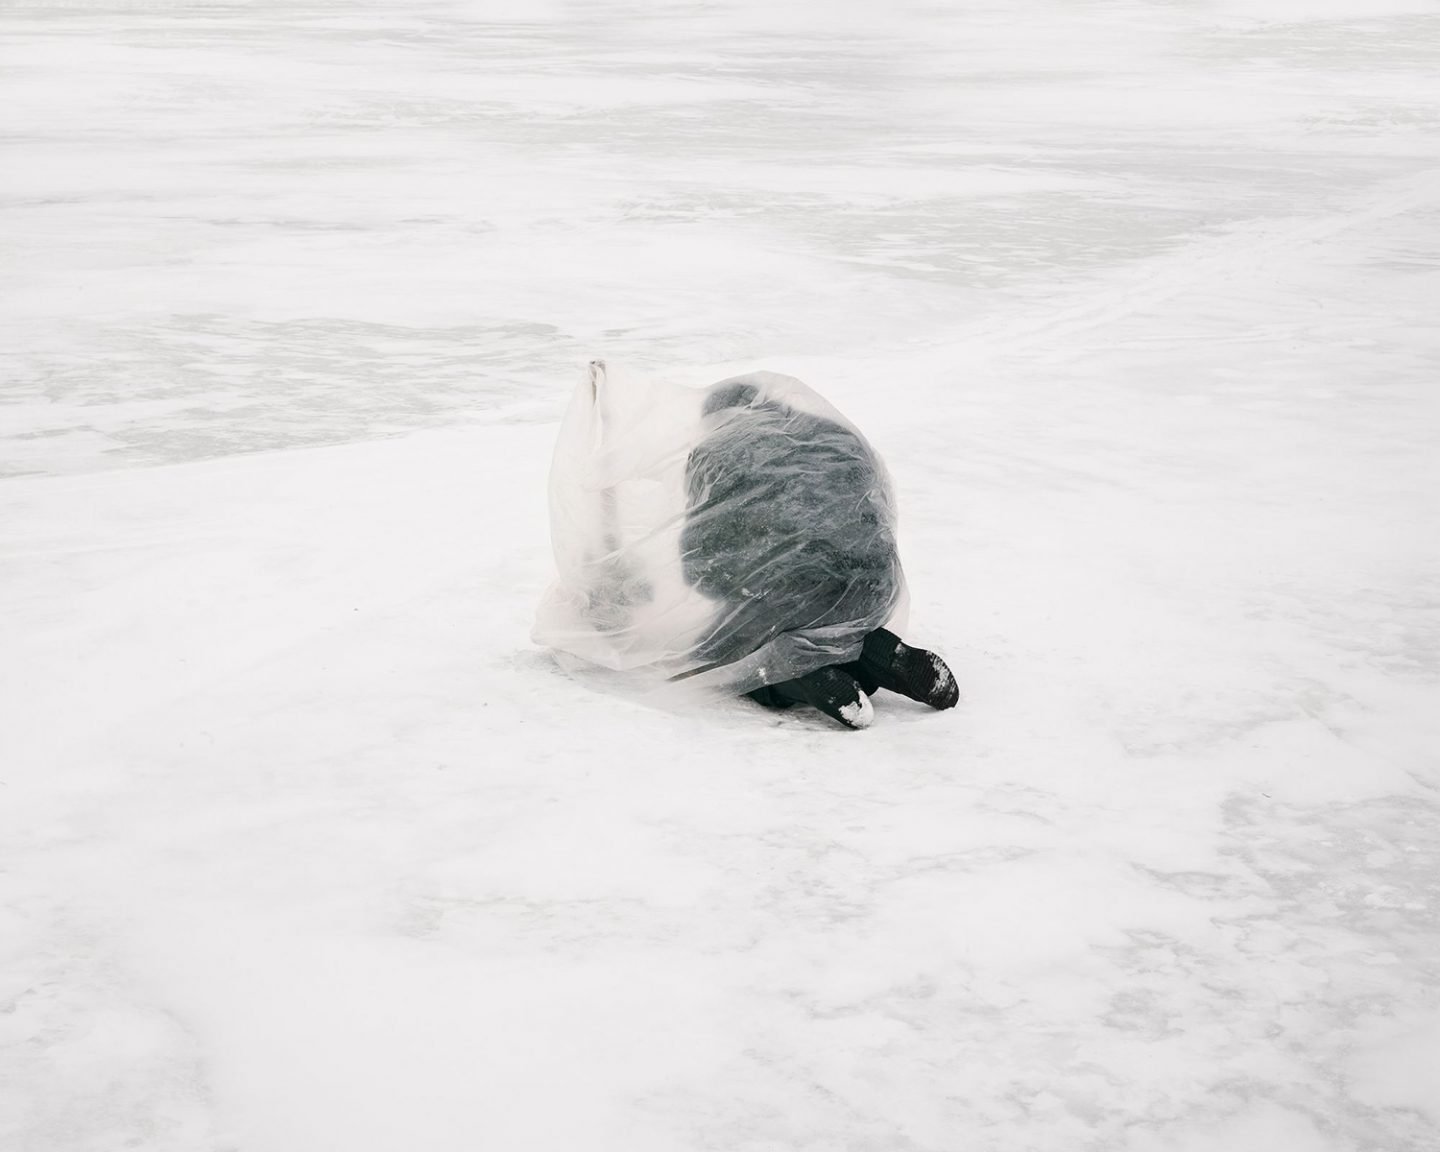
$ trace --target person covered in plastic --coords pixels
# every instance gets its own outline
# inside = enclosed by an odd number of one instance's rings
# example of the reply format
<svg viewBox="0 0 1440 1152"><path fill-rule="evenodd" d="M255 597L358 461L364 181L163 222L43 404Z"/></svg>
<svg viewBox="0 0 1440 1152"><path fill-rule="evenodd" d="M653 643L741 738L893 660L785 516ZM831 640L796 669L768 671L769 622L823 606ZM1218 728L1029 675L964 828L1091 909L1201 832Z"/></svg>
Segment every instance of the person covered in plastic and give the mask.
<svg viewBox="0 0 1440 1152"><path fill-rule="evenodd" d="M955 705L959 689L940 657L905 644L888 627L904 615L905 583L896 548L893 497L883 465L860 433L812 390L791 378L763 372L723 381L704 390L618 390L597 361L568 412L552 473L552 535L562 576L543 606L535 638L604 668L731 691L775 709L810 704L850 728L865 728L874 717L869 697L883 687L941 710Z"/></svg>

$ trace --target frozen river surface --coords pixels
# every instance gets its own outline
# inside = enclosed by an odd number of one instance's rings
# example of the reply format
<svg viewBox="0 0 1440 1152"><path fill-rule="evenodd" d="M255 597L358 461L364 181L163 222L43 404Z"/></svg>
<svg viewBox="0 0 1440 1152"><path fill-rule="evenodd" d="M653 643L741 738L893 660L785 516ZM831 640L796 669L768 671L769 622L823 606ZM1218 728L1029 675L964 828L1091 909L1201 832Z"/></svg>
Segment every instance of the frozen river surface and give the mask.
<svg viewBox="0 0 1440 1152"><path fill-rule="evenodd" d="M7 1152L471 1152L476 1149L773 1152L1432 1152L1440 1142L1440 18L1433 3L1375 0L936 4L576 5L505 3L7 4L0 12L0 1148ZM581 364L595 355L696 383L755 366L798 373L865 428L896 474L916 640L947 653L963 687L961 707L939 716L887 697L865 734L735 701L700 712L655 711L569 682L527 636L550 567L543 485L555 418Z"/></svg>

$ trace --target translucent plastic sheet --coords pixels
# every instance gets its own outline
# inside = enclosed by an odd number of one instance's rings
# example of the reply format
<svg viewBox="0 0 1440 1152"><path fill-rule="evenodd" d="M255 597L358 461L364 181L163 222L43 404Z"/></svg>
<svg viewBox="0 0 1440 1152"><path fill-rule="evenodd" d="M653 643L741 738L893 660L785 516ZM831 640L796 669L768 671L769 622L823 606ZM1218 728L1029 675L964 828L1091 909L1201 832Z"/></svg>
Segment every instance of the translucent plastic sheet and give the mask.
<svg viewBox="0 0 1440 1152"><path fill-rule="evenodd" d="M577 388L561 426L550 478L551 529L558 577L541 604L533 638L569 658L570 668L599 667L639 686L661 683L744 692L855 658L866 634L896 620L907 600L896 548L894 502L883 464L853 425L800 380L770 372L737 377L700 389L616 375L597 360Z"/></svg>

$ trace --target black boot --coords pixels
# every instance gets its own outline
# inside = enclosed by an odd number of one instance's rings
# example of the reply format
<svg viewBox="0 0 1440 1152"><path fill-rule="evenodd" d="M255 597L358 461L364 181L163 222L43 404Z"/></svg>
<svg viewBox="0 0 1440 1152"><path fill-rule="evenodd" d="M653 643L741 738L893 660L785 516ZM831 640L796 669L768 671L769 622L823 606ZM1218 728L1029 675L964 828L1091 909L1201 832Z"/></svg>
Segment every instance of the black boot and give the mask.
<svg viewBox="0 0 1440 1152"><path fill-rule="evenodd" d="M797 703L811 705L849 728L858 729L868 727L873 719L873 709L867 696L853 676L840 667L828 667L817 670L797 679L765 687L748 694L752 699L771 708L787 708Z"/></svg>
<svg viewBox="0 0 1440 1152"><path fill-rule="evenodd" d="M940 657L928 651L907 646L895 634L880 628L866 638L859 661L843 666L868 693L882 687L940 710L953 708L959 700L958 687L951 672Z"/></svg>

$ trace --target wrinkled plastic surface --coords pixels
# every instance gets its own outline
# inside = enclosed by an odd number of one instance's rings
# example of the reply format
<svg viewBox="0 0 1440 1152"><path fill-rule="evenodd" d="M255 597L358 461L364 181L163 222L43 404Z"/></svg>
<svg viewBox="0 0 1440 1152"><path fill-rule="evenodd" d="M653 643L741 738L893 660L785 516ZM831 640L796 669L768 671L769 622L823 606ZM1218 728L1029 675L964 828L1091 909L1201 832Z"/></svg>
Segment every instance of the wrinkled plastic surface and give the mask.
<svg viewBox="0 0 1440 1152"><path fill-rule="evenodd" d="M794 378L766 372L736 377L702 389L615 375L597 360L577 388L561 426L550 478L551 528L558 578L541 603L533 638L563 655L571 668L604 668L639 686L665 683L743 692L856 658L865 635L902 615L907 595L896 548L894 500L884 466L858 430L810 388Z"/></svg>

